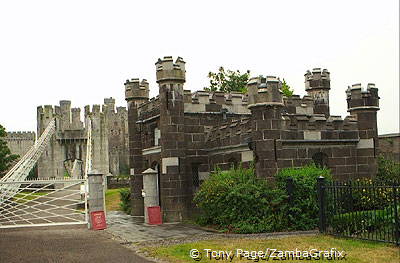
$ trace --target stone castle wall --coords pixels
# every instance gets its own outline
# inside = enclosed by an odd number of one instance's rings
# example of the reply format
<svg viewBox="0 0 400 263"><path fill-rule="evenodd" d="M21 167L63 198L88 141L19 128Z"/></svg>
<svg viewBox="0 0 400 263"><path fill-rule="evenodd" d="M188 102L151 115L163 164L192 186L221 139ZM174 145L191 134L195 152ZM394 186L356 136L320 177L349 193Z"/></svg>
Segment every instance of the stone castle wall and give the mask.
<svg viewBox="0 0 400 263"><path fill-rule="evenodd" d="M30 148L34 145L36 136L34 132L7 132L7 136L4 138L12 154L16 154L20 156L20 158L22 158Z"/></svg>
<svg viewBox="0 0 400 263"><path fill-rule="evenodd" d="M92 164L93 168L106 175L110 174L119 175L122 169L126 174L128 169L127 126L127 110L123 107L118 107L115 112L115 99L109 98L104 100L104 105L85 106L84 111L84 121L81 120L81 108L71 108L71 101L60 101L60 105L55 106L47 105L37 107L37 131L40 136L52 118L56 120L56 131L45 151L38 162L38 171L39 177L44 178L50 177L61 178L67 174L71 175L73 164L76 159L80 165L78 174L82 175L84 171L87 147L87 133L88 121L91 121L92 133Z"/></svg>
<svg viewBox="0 0 400 263"><path fill-rule="evenodd" d="M392 134L387 134L379 135L379 153L383 155L386 158L394 161L400 163L400 133L394 133Z"/></svg>

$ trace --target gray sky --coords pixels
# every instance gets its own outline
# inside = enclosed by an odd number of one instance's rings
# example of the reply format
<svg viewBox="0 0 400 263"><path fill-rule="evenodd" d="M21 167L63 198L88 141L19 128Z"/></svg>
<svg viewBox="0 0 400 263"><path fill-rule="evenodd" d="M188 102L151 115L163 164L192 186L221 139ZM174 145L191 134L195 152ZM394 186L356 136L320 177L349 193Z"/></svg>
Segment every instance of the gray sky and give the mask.
<svg viewBox="0 0 400 263"><path fill-rule="evenodd" d="M159 93L155 81L155 63L157 58L169 55L183 57L186 62L187 76L186 89L199 90L208 85L207 72L217 70L220 65L230 69L250 70L253 75L275 75L285 79L294 89L296 94L304 95L304 72L315 67L327 68L331 73L331 114L347 116L345 89L349 84L374 82L379 90L381 110L378 114L379 133L399 132L399 0L295 1L204 1L54 1L0 1L0 123L9 131L36 130L36 109L38 105L55 104L64 99L71 100L74 107L81 107L88 104L101 104L104 97L115 97L119 106L125 106L123 82L128 78L146 78L150 81L151 97Z"/></svg>

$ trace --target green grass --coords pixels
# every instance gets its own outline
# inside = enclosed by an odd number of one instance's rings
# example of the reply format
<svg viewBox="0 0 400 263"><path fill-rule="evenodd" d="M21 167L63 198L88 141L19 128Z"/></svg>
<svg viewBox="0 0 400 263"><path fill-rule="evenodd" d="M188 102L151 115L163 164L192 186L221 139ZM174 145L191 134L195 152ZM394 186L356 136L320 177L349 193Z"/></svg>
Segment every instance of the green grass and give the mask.
<svg viewBox="0 0 400 263"><path fill-rule="evenodd" d="M118 188L116 189L108 189L105 194L106 208L107 211L117 211L121 210L120 207L120 196L119 191L125 188Z"/></svg>
<svg viewBox="0 0 400 263"><path fill-rule="evenodd" d="M302 236L273 239L246 239L242 238L236 239L222 239L199 241L198 242L175 245L160 247L146 247L141 250L147 253L151 256L171 262L179 263L184 262L195 262L189 255L189 250L194 249L199 250L203 256L200 262L216 262L222 260L211 260L205 257L205 249L210 249L216 251L235 251L239 249L250 251L266 251L267 248L287 251L296 249L309 251L313 249L324 250L328 250L335 248L339 251L344 251L346 258L345 262L396 262L400 262L400 248L395 246L376 242L363 241L339 238L323 235L315 236ZM232 262L257 262L255 259L251 260L244 258L240 259L235 256ZM300 262L299 260L295 261L288 260L284 262ZM326 260L318 260L320 261L331 262ZM260 259L259 262L266 261ZM230 262L229 258L226 262Z"/></svg>
<svg viewBox="0 0 400 263"><path fill-rule="evenodd" d="M31 192L23 191L16 194L13 199L18 203L24 203L28 201L33 200L41 196L48 194L48 192Z"/></svg>

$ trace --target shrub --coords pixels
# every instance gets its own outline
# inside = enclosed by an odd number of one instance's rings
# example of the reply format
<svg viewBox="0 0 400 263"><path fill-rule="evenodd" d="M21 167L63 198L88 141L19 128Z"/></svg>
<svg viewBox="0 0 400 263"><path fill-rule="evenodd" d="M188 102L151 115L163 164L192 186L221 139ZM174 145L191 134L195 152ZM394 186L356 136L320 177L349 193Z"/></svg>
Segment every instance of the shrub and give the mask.
<svg viewBox="0 0 400 263"><path fill-rule="evenodd" d="M388 183L378 180L373 180L364 178L366 179L357 179L356 181L352 182L352 186L357 186L353 188L352 187L351 192L348 189L349 194L347 194L347 198L345 195L343 202L346 202L349 210L358 211L376 209L382 209L393 203L393 188L389 187L384 187Z"/></svg>
<svg viewBox="0 0 400 263"><path fill-rule="evenodd" d="M283 190L270 188L264 179L260 179L256 177L253 168L247 169L241 167L227 171L217 170L210 175L210 178L203 183L194 198L196 205L201 208L202 213L196 221L202 225L214 225L226 231L231 231L239 233L253 233L271 231L281 228L280 214L278 211L281 205L286 199L286 195Z"/></svg>
<svg viewBox="0 0 400 263"><path fill-rule="evenodd" d="M120 201L120 206L122 210L128 214L132 213L131 212L131 192L130 188L124 188L119 191L120 197L121 203Z"/></svg>
<svg viewBox="0 0 400 263"><path fill-rule="evenodd" d="M321 176L325 177L327 181L331 181L332 177L329 170L325 168L318 168L313 164L299 168L285 168L278 172L275 177L277 186L282 192L286 189L288 178L292 178L293 180L294 188L291 203L282 208L282 217L285 219L284 222L288 230L306 230L315 229L318 225L318 210L319 212L317 193L317 178Z"/></svg>
<svg viewBox="0 0 400 263"><path fill-rule="evenodd" d="M390 226L394 224L394 212L392 207L388 207L380 210L373 210L359 211L357 212L340 214L333 217L332 225L337 232L349 235L358 234L365 232L370 233L378 231ZM400 209L397 210L400 212Z"/></svg>
<svg viewBox="0 0 400 263"><path fill-rule="evenodd" d="M384 156L380 155L378 158L378 169L377 173L376 180L386 183L390 183L395 181L399 182L400 180L400 163L396 163L396 162L385 158Z"/></svg>

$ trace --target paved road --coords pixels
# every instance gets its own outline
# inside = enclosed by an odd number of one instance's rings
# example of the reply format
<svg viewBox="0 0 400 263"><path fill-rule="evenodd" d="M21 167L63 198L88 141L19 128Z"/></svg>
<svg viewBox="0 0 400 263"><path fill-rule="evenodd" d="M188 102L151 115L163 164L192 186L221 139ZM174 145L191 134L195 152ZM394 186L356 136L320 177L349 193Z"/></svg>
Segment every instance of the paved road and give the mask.
<svg viewBox="0 0 400 263"><path fill-rule="evenodd" d="M19 262L23 263L28 262L36 263L57 262L86 262L95 263L105 262L109 263L114 262L150 262L140 257L117 241L112 239L107 232L87 230L87 228L82 226L65 226L61 227L42 227L9 229L0 229L0 263L10 263Z"/></svg>

